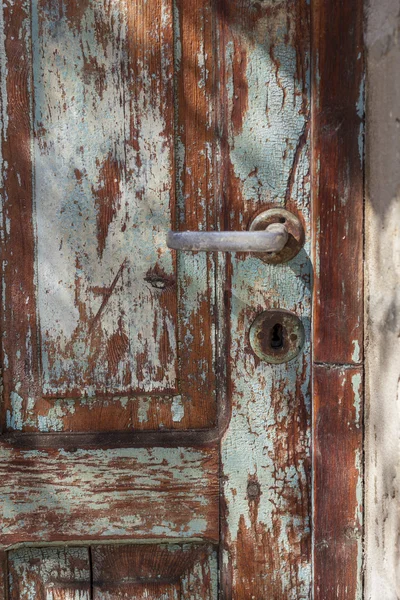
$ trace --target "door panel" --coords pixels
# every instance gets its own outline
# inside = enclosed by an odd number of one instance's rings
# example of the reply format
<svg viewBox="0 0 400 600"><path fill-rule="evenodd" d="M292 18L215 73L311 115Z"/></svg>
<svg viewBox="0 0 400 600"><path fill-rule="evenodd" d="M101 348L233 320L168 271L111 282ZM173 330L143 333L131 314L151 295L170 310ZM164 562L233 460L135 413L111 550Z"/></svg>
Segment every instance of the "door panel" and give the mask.
<svg viewBox="0 0 400 600"><path fill-rule="evenodd" d="M5 157L5 179L14 186L4 198L4 303L3 318L5 425L9 431L52 431L210 428L216 424L215 338L215 270L212 257L205 255L175 257L165 244L165 232L170 228L208 227L213 220L213 147L210 84L213 74L212 65L200 63L196 72L186 64L187 24L176 16L170 0L110 4L97 0L83 3L45 1L17 2L5 9L6 27L21 12L18 52L25 64L22 81L10 80L10 86L25 86L26 94L21 99L26 129L18 140L32 140L32 151ZM212 60L208 40L212 28L203 14L204 26L196 41ZM16 185L22 187L24 202L15 203ZM11 36L6 31L6 54L11 61ZM11 112L12 126L22 115ZM193 84L197 90L189 111ZM15 242L23 225L23 240Z"/></svg>
<svg viewBox="0 0 400 600"><path fill-rule="evenodd" d="M217 596L217 551L211 546L191 544L181 545L131 545L58 548L24 548L8 552L8 588L10 600L113 600L119 598L127 598L134 600L215 600Z"/></svg>
<svg viewBox="0 0 400 600"><path fill-rule="evenodd" d="M212 546L187 545L181 546L174 545L162 546L100 546L92 548L93 574L93 600L113 600L121 597L154 600L182 600L186 599L201 600L213 600L217 598L217 552Z"/></svg>

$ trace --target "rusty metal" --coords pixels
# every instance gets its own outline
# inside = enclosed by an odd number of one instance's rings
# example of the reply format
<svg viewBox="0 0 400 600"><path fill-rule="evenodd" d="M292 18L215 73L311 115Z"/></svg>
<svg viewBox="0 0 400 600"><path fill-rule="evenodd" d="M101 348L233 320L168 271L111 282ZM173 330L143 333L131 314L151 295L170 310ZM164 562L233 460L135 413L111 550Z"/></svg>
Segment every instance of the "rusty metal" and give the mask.
<svg viewBox="0 0 400 600"><path fill-rule="evenodd" d="M201 251L238 252L279 253L283 250L288 240L288 232L284 224L277 222L271 224L262 231L215 231L195 232L191 231L179 232L169 231L167 237L167 243L168 247L176 250L187 251Z"/></svg>
<svg viewBox="0 0 400 600"><path fill-rule="evenodd" d="M305 239L305 235L303 225L297 216L290 212L282 208L273 208L262 212L255 217L251 223L249 229L251 231L260 231L268 229L274 224L279 223L283 224L288 234L288 238L286 243L282 248L271 253L256 254L260 259L269 264L276 264L288 262L296 256L304 245Z"/></svg>
<svg viewBox="0 0 400 600"><path fill-rule="evenodd" d="M282 310L267 310L258 315L252 324L249 332L250 344L255 354L263 361L273 364L279 364L288 362L296 357L300 352L304 344L305 334L303 325L299 317L290 311Z"/></svg>

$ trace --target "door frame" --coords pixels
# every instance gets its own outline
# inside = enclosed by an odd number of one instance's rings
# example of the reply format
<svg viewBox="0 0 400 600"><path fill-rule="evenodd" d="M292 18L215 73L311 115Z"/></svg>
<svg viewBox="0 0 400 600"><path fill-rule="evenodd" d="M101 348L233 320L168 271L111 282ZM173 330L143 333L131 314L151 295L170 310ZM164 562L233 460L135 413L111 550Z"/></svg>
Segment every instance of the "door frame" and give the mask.
<svg viewBox="0 0 400 600"><path fill-rule="evenodd" d="M363 323L364 197L364 81L363 0L345 3L332 0L313 0L312 5L312 186L314 254L313 415L313 532L314 600L333 598L352 600L363 598L363 428L364 363L363 354L364 327Z"/></svg>

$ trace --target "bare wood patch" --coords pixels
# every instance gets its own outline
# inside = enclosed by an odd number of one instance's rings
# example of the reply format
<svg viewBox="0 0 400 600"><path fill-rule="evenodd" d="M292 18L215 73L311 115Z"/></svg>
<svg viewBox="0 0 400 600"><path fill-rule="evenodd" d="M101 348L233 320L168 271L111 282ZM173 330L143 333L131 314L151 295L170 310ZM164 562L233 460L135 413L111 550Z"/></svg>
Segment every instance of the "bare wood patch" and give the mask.
<svg viewBox="0 0 400 600"><path fill-rule="evenodd" d="M111 600L119 598L123 595L134 598L168 599L175 600L179 598L190 598L194 600L217 600L217 557L216 550L211 546L188 545L170 545L156 546L152 545L122 546L98 546L92 548L93 566L93 600Z"/></svg>
<svg viewBox="0 0 400 600"><path fill-rule="evenodd" d="M333 597L343 600L362 600L362 538L363 516L363 464L362 447L363 433L362 370L358 368L329 368L322 366L316 366L314 380L314 546L315 575L314 593L317 600Z"/></svg>
<svg viewBox="0 0 400 600"><path fill-rule="evenodd" d="M364 103L363 32L363 2L359 0L339 6L334 1L318 0L313 3L313 96L312 100L313 122L312 128L313 150L313 216L315 276L314 317L314 357L316 361L346 364L361 364L363 357L363 130Z"/></svg>

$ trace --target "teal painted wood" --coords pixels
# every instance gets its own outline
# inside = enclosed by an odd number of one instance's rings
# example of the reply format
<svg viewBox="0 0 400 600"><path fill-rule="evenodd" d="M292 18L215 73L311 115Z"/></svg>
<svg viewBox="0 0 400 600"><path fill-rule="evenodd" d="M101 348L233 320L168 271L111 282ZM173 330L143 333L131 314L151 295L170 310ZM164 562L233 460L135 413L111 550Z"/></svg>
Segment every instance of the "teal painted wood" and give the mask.
<svg viewBox="0 0 400 600"><path fill-rule="evenodd" d="M63 450L17 450L3 446L0 450L0 505L2 517L0 536L0 547L5 548L21 543L32 544L65 541L152 539L190 539L218 541L218 456L215 448L205 449L163 448L108 450L104 449L67 451Z"/></svg>
<svg viewBox="0 0 400 600"><path fill-rule="evenodd" d="M172 281L176 279L172 253L165 248L164 231L170 226L173 204L173 112L172 13L170 0L155 3L151 19L144 3L137 3L129 15L123 3L90 2L77 9L68 3L32 2L34 128L35 134L34 148L37 249L38 313L40 325L43 393L52 396L92 396L100 392L113 395L128 391L145 392L176 391L177 340L176 335L176 295L165 305L163 293L156 293L147 280L152 272ZM154 43L160 36L162 43ZM136 64L131 63L136 53Z"/></svg>
<svg viewBox="0 0 400 600"><path fill-rule="evenodd" d="M220 2L221 10L219 32L222 119L225 124L222 134L223 169L220 188L224 195L228 229L235 230L245 229L253 216L263 208L279 205L298 214L305 225L307 242L301 253L286 265L270 266L250 256L233 255L229 263L231 289L228 312L230 336L229 372L231 407L231 421L221 443L223 510L222 598L241 600L245 598L309 599L311 587L310 524L311 483L310 412L310 330L311 306L309 115L310 107L309 63L310 46L309 29L309 8L306 2L286 3ZM257 314L272 307L293 310L302 320L306 333L306 342L302 353L288 364L272 366L258 360L249 347L248 330Z"/></svg>
<svg viewBox="0 0 400 600"><path fill-rule="evenodd" d="M2 9L3 61L3 144L4 180L2 236L4 244L3 335L5 398L5 426L8 430L49 432L93 429L196 428L215 425L215 292L213 259L205 256L174 256L164 241L169 228L207 227L213 219L213 111L209 109L212 83L208 61L199 52L211 55L210 27L198 30L199 64L193 81L187 78L191 54L190 37L177 5L168 0L128 4L122 0L111 4L98 0L81 3L20 0ZM24 62L24 86L11 69L15 40L19 40L18 52ZM19 119L23 111L25 129L7 145L10 124ZM192 97L202 115L212 115L203 122L195 122L185 103ZM8 98L20 84L23 90L16 115ZM18 208L15 199L22 189L28 200ZM24 225L25 243L17 247L21 221Z"/></svg>
<svg viewBox="0 0 400 600"><path fill-rule="evenodd" d="M58 548L22 548L8 553L9 574L8 579L8 599L13 600L91 600L91 582L89 552L87 548Z"/></svg>

